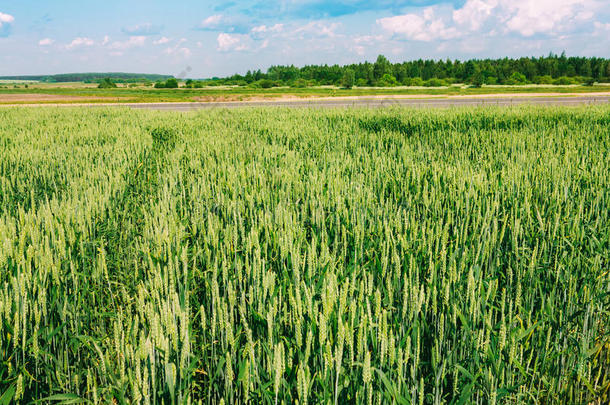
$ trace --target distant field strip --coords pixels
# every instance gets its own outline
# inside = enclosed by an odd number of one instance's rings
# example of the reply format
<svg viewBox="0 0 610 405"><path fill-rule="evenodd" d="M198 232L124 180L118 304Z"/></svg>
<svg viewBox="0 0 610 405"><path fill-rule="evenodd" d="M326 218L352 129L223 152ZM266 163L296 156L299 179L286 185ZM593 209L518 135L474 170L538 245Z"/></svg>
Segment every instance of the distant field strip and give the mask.
<svg viewBox="0 0 610 405"><path fill-rule="evenodd" d="M230 404L234 403L435 404L609 403L610 386L610 105L551 107L532 105L500 108L414 109L292 109L288 108L210 109L188 114L120 108L0 108L0 403L59 403Z"/></svg>

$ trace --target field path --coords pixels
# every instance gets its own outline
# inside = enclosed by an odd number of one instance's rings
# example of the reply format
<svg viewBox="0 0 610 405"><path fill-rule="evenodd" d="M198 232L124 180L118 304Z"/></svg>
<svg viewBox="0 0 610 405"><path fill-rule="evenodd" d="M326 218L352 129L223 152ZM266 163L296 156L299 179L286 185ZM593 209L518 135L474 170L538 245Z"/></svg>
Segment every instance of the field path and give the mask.
<svg viewBox="0 0 610 405"><path fill-rule="evenodd" d="M451 96L424 96L418 95L392 96L330 97L323 98L289 99L272 99L248 101L210 102L148 103L87 103L51 104L0 104L0 107L58 107L74 107L78 106L95 107L120 106L141 109L180 111L188 111L212 108L268 107L295 107L328 108L367 107L372 108L398 106L417 107L435 107L439 108L467 106L508 106L524 104L537 105L564 105L571 106L587 104L610 104L610 92L599 92L601 93L577 94L540 93L532 94L479 95Z"/></svg>

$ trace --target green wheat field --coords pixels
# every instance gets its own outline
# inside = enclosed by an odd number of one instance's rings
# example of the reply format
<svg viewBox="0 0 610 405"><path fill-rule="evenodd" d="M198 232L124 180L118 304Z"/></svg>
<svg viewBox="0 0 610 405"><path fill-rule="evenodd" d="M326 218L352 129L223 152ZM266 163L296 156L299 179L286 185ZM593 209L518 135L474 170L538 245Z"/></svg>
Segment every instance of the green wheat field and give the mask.
<svg viewBox="0 0 610 405"><path fill-rule="evenodd" d="M196 113L167 113L121 109L33 108L0 110L0 404L58 403L163 404L601 404L610 402L610 107L529 107L503 109L385 110L259 109L212 110Z"/></svg>

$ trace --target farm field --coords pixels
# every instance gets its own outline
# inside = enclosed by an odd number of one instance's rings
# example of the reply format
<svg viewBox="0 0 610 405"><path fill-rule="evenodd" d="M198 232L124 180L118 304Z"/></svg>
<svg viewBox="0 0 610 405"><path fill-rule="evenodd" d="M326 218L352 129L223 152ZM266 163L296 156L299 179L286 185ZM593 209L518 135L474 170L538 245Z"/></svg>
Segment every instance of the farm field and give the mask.
<svg viewBox="0 0 610 405"><path fill-rule="evenodd" d="M94 85L82 83L41 83L15 88L10 86L0 89L0 105L5 104L85 103L138 103L250 101L292 99L381 96L386 97L437 97L507 95L515 96L524 95L538 96L595 95L610 95L610 85L602 84L591 86L559 86L555 85L545 86L486 86L479 88L472 88L464 86L440 87L369 87L346 89L331 86L327 87L294 88L280 87L267 89L240 87L211 87L200 89L154 89L150 87L99 89Z"/></svg>
<svg viewBox="0 0 610 405"><path fill-rule="evenodd" d="M538 107L420 110L399 108L332 110L265 108L184 113L102 108L0 108L0 403L98 403L191 404L204 403L513 404L601 404L610 402L610 105L580 107Z"/></svg>

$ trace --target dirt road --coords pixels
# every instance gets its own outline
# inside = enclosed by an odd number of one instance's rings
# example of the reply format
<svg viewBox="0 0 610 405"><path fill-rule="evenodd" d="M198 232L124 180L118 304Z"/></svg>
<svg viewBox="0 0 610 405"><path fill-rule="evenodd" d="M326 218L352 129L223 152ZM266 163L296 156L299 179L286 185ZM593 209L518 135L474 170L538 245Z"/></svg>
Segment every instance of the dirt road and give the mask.
<svg viewBox="0 0 610 405"><path fill-rule="evenodd" d="M418 96L414 97L404 96L377 96L295 99L274 99L251 101L210 102L149 103L89 103L51 104L0 104L0 107L50 107L76 107L80 106L93 107L129 107L135 109L143 109L177 111L191 111L214 108L272 107L315 108L347 108L351 107L374 108L397 106L429 108L440 108L468 106L509 106L526 104L533 105L563 105L570 106L594 104L610 104L610 93L595 93L597 94L563 95L526 95L522 94L466 96Z"/></svg>

